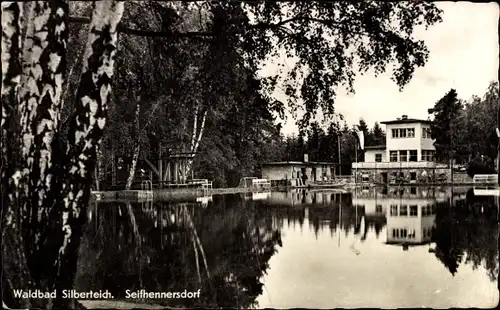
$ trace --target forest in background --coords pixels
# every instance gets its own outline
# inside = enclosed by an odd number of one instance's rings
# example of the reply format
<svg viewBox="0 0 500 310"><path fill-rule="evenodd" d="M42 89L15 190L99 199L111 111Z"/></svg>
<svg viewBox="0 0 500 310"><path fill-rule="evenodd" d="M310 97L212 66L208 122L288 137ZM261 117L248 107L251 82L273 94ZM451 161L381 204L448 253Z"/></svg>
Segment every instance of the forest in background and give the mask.
<svg viewBox="0 0 500 310"><path fill-rule="evenodd" d="M112 99L115 104L110 106L108 123L99 152L96 176L102 187L110 186L112 170L118 170L119 180L128 185L140 182L140 169L149 170L140 158L157 158L172 153L195 152L196 156L189 166L195 178L206 178L213 181L216 187L236 186L240 178L246 176L260 176L261 164L273 161L302 160L305 153L309 154L309 160L340 163L347 168L355 161L356 133L342 119L338 111L322 106L319 97L315 104L303 107L309 113L302 119L296 119L300 129L298 135L284 136L280 126L285 109L298 110L297 104L292 102L278 102L268 95L271 88L276 87L277 79L258 77L253 69L259 66L250 63L246 48L232 38L243 33L243 29L227 29L214 40L208 40L206 35L228 27L222 15L218 20L216 9L222 14L238 14L221 8L200 5L194 6L151 4L147 6L132 2L123 17L123 22L134 29L155 28L164 33L183 33L183 36L172 35L168 44L163 36L124 30L121 34L117 52L117 65L122 69L117 72ZM488 131L481 128L495 125L491 120L494 98L499 98L493 83L484 97L474 97L466 107L468 124L477 137ZM469 160L481 153L492 159L496 145L491 143L494 137L472 139L470 134L456 131L454 149L468 141L475 141L468 145L468 153L462 148L454 153L463 163L465 155ZM75 49L69 53L70 83L78 81L78 70L73 70L81 55L81 34L88 30L84 18L74 18L75 22L70 24L70 50ZM385 134L378 122L371 129L362 118L356 126L365 134L365 146L384 144ZM74 16L84 16L89 13L90 4L77 3ZM314 121L314 115L325 112L325 122ZM75 94L65 91L66 100L71 102ZM294 90L289 86L287 93L294 99ZM358 161L364 160L363 152L358 150ZM147 16L147 24L136 16ZM259 46L260 42L245 42ZM338 143L340 138L340 159ZM68 111L72 105L66 105Z"/></svg>
<svg viewBox="0 0 500 310"><path fill-rule="evenodd" d="M437 160L444 162L454 161L468 166L468 173L472 176L477 173L486 174L497 172L496 162L498 154L498 137L495 130L498 126L500 119L499 111L500 107L499 85L498 81L492 81L483 96L474 96L468 100L461 99L455 89L449 90L428 112L434 117L431 126L431 135L435 142Z"/></svg>
<svg viewBox="0 0 500 310"><path fill-rule="evenodd" d="M155 28L167 33L188 33L183 38L173 36L168 42L162 37L121 33L117 53L117 65L122 69L117 72L107 128L104 133L95 176L103 189L112 183L112 173L116 170L122 187L140 183L141 179L150 177L140 171L151 170L141 158L153 159L177 153L196 153L188 168L188 175L211 180L216 187L234 187L243 176L260 176L262 163L276 161L291 161L302 160L307 152L310 161L322 161L342 164L342 174L349 174L351 163L356 161L356 133L330 105L323 106L321 98L313 98L302 108L307 112L305 117L296 119L300 129L297 135L283 136L280 123L285 110L298 111L294 87L288 85L287 94L296 101L278 102L269 93L277 83L276 77L264 78L257 76L252 58L265 59L262 55L249 55L248 48L266 49L262 42L238 42L237 37L246 34L245 29L228 27L227 21L240 13L234 8L201 4L194 6L155 4L144 5L131 2L123 17L123 23L135 29ZM474 123L475 140L468 134L455 132L455 148L467 141L482 145L468 145L472 158L480 153L492 158L496 145L491 143L494 136L483 139L481 131L493 133L494 122L485 119L494 116L488 109L494 108L495 86L491 86L484 98L474 97L470 104L470 128ZM366 146L385 144L385 133L377 122L371 129L361 117L356 127L364 133ZM78 41L79 33L86 30L86 23L71 23L70 39ZM77 16L86 16L89 4L79 4ZM73 61L78 62L79 44L74 44ZM315 121L314 116L323 112L325 121ZM357 150L358 160L364 160L363 151ZM303 51L305 57L312 57L312 50ZM206 33L218 33L214 38L207 39ZM136 16L148 16L147 21L138 20ZM320 50L318 54L327 55L328 50ZM313 96L301 88L302 95ZM465 152L455 152L463 158ZM261 34L253 34L262 40ZM490 129L480 131L490 125Z"/></svg>

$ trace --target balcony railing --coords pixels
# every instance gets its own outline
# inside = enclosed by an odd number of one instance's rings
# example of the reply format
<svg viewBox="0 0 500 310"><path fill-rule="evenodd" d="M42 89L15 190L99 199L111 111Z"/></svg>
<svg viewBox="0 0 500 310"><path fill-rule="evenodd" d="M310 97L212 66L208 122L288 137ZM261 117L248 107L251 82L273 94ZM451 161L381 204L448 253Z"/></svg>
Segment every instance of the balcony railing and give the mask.
<svg viewBox="0 0 500 310"><path fill-rule="evenodd" d="M400 169L411 168L439 168L437 163L428 161L419 161L417 162L364 162L352 163L352 169L397 169L402 168Z"/></svg>

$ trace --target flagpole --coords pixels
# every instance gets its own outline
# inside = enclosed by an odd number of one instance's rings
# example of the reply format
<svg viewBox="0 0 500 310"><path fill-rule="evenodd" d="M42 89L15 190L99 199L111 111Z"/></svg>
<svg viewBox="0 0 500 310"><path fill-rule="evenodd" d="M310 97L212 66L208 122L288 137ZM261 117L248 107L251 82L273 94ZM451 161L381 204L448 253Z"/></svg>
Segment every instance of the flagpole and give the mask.
<svg viewBox="0 0 500 310"><path fill-rule="evenodd" d="M341 175L341 145L340 140L341 136L339 134L338 137L338 155L339 171L339 175Z"/></svg>
<svg viewBox="0 0 500 310"><path fill-rule="evenodd" d="M355 152L356 162L355 177L355 184L357 184L357 179L358 173L357 175L358 163L358 154L357 156L358 143L356 143Z"/></svg>

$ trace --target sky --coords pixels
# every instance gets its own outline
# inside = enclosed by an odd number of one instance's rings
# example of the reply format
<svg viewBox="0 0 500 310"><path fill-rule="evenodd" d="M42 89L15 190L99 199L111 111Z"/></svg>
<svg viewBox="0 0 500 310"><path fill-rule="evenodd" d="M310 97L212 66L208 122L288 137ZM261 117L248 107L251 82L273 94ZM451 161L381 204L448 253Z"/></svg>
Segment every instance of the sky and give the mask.
<svg viewBox="0 0 500 310"><path fill-rule="evenodd" d="M432 26L427 30L418 27L414 34L416 39L424 40L430 53L427 65L417 68L412 79L401 92L395 82L390 80L390 72L376 77L370 72L357 76L354 86L356 94L348 95L344 89L339 89L339 94L336 99L335 109L337 113L341 113L349 126L357 124L362 117L371 129L375 122L393 120L405 113L410 118L428 119L428 110L453 87L461 99L468 100L474 95L483 96L490 82L498 80L499 53L498 32L499 6L495 3L447 2L436 2L437 6L443 10L442 22ZM286 121L280 120L283 125L282 131L286 135L297 134L298 130L293 119L289 115ZM278 90L275 94L276 98L286 101L285 95ZM273 71L274 63L265 67L263 72ZM279 60L289 65L294 62L283 57Z"/></svg>

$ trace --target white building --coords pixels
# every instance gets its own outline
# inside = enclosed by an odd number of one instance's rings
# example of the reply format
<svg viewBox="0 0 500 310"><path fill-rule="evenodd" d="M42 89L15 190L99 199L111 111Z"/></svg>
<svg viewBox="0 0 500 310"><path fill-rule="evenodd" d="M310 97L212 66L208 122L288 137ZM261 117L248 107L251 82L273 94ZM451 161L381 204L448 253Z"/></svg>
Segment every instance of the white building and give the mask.
<svg viewBox="0 0 500 310"><path fill-rule="evenodd" d="M386 145L367 147L365 149L365 162L414 162L425 161L430 162L434 161L435 152L434 141L430 135L430 121L426 120L410 119L405 115L401 116L403 117L396 120L382 122L380 123L386 125Z"/></svg>
<svg viewBox="0 0 500 310"><path fill-rule="evenodd" d="M430 133L430 120L411 119L404 115L396 120L380 122L386 126L386 145L372 146L365 147L365 162L352 163L352 170L357 182L376 183L429 183L434 182L436 178L441 179L445 177L441 171L436 175L435 149L434 144L435 140L432 139Z"/></svg>

